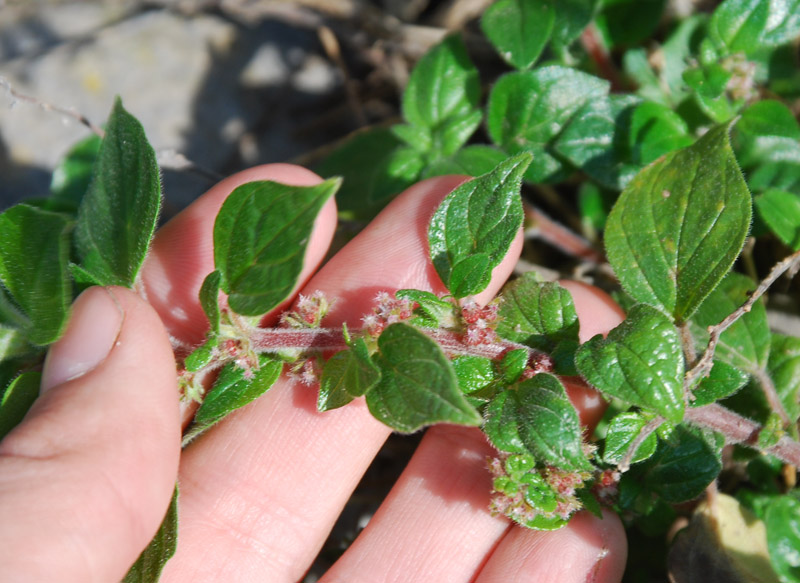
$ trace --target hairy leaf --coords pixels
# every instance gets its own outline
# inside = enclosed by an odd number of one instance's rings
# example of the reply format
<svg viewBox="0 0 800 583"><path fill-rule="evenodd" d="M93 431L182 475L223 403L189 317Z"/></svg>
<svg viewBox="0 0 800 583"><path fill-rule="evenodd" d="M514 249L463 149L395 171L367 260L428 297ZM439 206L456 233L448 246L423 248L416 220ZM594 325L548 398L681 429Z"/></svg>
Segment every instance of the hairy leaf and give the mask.
<svg viewBox="0 0 800 583"><path fill-rule="evenodd" d="M530 161L530 156L522 154L509 159L497 167L494 171L463 184L450 193L437 209L430 223L428 237L431 258L435 268L448 290L457 298L473 295L485 289L489 283L492 271L503 259L522 224L523 212L519 195L522 175Z"/></svg>
<svg viewBox="0 0 800 583"><path fill-rule="evenodd" d="M56 341L65 323L71 299L71 284L67 272L69 249L69 224L63 215L20 203L0 214L0 281L28 321L23 330L32 343L43 345ZM9 315L14 315L15 310L11 309Z"/></svg>
<svg viewBox="0 0 800 583"><path fill-rule="evenodd" d="M554 44L562 51L579 36L592 19L598 0L558 0L555 4L555 19L552 34Z"/></svg>
<svg viewBox="0 0 800 583"><path fill-rule="evenodd" d="M755 205L759 215L775 235L788 246L796 251L800 249L800 196L786 191L775 189L769 189L754 199Z"/></svg>
<svg viewBox="0 0 800 583"><path fill-rule="evenodd" d="M606 188L621 190L639 170L639 166L632 164L628 140L630 121L633 110L640 100L636 96L626 95L614 95L589 101L569 121L553 145L555 151Z"/></svg>
<svg viewBox="0 0 800 583"><path fill-rule="evenodd" d="M691 316L703 300L727 273L741 250L750 225L751 211L751 198L728 141L728 126L720 126L711 130L696 143L688 148L668 155L641 171L623 192L609 215L605 236L608 257L625 290L638 301L662 308L680 324Z"/></svg>
<svg viewBox="0 0 800 583"><path fill-rule="evenodd" d="M247 378L246 371L232 363L225 366L220 373L212 388L205 397L195 416L193 425L184 440L185 444L220 421L234 411L248 404L266 392L277 380L283 368L283 363L267 355L259 355L259 369L252 371L252 378Z"/></svg>
<svg viewBox="0 0 800 583"><path fill-rule="evenodd" d="M530 71L513 73L502 76L493 87L490 95L487 113L487 128L492 141L512 154L524 151L533 153L533 161L524 178L531 182L540 182L559 177L563 167L562 163L547 150L547 146L558 134L573 114L588 101L605 96L609 90L608 82L571 68L549 66Z"/></svg>
<svg viewBox="0 0 800 583"><path fill-rule="evenodd" d="M477 71L469 59L462 40L458 35L448 37L441 43L428 52L417 64L410 77L403 95L402 106L404 118L413 125L430 128L434 131L449 120L464 117L477 107L480 97L480 83Z"/></svg>
<svg viewBox="0 0 800 583"><path fill-rule="evenodd" d="M721 360L715 360L708 376L703 378L698 385L692 392L693 399L690 399L690 406L698 407L712 403L735 393L745 385L749 379L748 374Z"/></svg>
<svg viewBox="0 0 800 583"><path fill-rule="evenodd" d="M800 338L773 333L768 364L768 371L784 407L792 420L797 420L800 413Z"/></svg>
<svg viewBox="0 0 800 583"><path fill-rule="evenodd" d="M73 213L77 211L84 196L88 189L91 180L93 168L99 153L102 140L96 135L92 134L72 147L67 154L59 163L53 171L50 187L51 195L47 200L45 208L49 210Z"/></svg>
<svg viewBox="0 0 800 583"><path fill-rule="evenodd" d="M657 103L645 102L636 107L632 115L630 123L629 146L631 148L632 158L635 163L643 165L649 164L665 154L693 144L693 140L689 134L689 130L685 121L669 107Z"/></svg>
<svg viewBox="0 0 800 583"><path fill-rule="evenodd" d="M679 332L661 312L647 305L639 304L630 310L626 319L609 333L606 340L598 334L579 348L575 360L579 372L592 384L604 393L629 403L660 414L670 421L680 422L684 413L683 388L684 363Z"/></svg>
<svg viewBox="0 0 800 583"><path fill-rule="evenodd" d="M155 230L161 203L160 175L154 151L148 142L141 124L122 107L121 101L117 99L108 123L89 188L80 205L75 232L75 244L80 267L84 275L100 285L118 285L132 287L147 253Z"/></svg>
<svg viewBox="0 0 800 583"><path fill-rule="evenodd" d="M551 351L557 343L563 340L577 340L579 325L571 294L556 282L540 282L534 273L526 273L505 286L501 294L502 300L498 314L500 318L497 330L502 337L541 350Z"/></svg>
<svg viewBox="0 0 800 583"><path fill-rule="evenodd" d="M513 453L530 453L540 462L565 469L586 470L592 467L582 450L581 428L577 412L567 396L564 388L556 376L543 373L521 382L499 394L489 405L484 431L495 446L500 450Z"/></svg>
<svg viewBox="0 0 800 583"><path fill-rule="evenodd" d="M482 30L503 59L513 67L523 70L532 66L542 52L552 33L556 10L552 0L501 0L492 5L484 12L481 22Z"/></svg>
<svg viewBox="0 0 800 583"><path fill-rule="evenodd" d="M464 425L480 425L481 416L468 402L458 387L458 381L450 361L435 342L421 332L405 324L399 323L388 326L378 338L379 352L374 358L381 371L381 381L366 393L367 404L372 415L396 431L409 433L431 424L442 422Z"/></svg>
<svg viewBox="0 0 800 583"><path fill-rule="evenodd" d="M763 300L755 303L750 311L742 316L721 334L715 353L716 358L744 371L751 372L766 368L770 347L770 332ZM702 350L707 343L708 335L707 328L720 322L744 303L757 285L745 276L732 271L703 302L692 319L692 331L696 339L698 350Z"/></svg>
<svg viewBox="0 0 800 583"><path fill-rule="evenodd" d="M215 270L208 275L204 280L199 291L199 299L204 312L208 318L211 332L216 333L219 331L220 321L219 297L220 281L221 277L219 271Z"/></svg>
<svg viewBox="0 0 800 583"><path fill-rule="evenodd" d="M759 47L761 38L765 31L770 13L770 4L774 0L726 0L714 11L709 26L709 35L719 49L723 49L729 54L740 52L750 54Z"/></svg>
<svg viewBox="0 0 800 583"><path fill-rule="evenodd" d="M667 0L603 0L601 4L602 8L596 19L596 24L606 40L609 46L630 45L639 43L650 36L657 27Z"/></svg>
<svg viewBox="0 0 800 583"><path fill-rule="evenodd" d="M783 582L795 582L800 581L800 530L800 501L795 496L785 495L772 500L767 507L764 519L767 529L767 543L772 566L778 572Z"/></svg>
<svg viewBox="0 0 800 583"><path fill-rule="evenodd" d="M166 514L155 536L141 554L124 578L122 583L158 583L164 566L174 554L177 547L178 525L178 487L176 487Z"/></svg>
<svg viewBox="0 0 800 583"><path fill-rule="evenodd" d="M39 395L41 376L41 372L25 372L16 377L5 390L0 401L0 440L6 436L10 431L20 423Z"/></svg>
<svg viewBox="0 0 800 583"><path fill-rule="evenodd" d="M426 167L423 173L424 178L435 176L453 174L462 174L472 176L479 176L490 172L507 158L507 154L498 149L491 146L480 144L476 144L460 149L449 158L439 160Z"/></svg>
<svg viewBox="0 0 800 583"><path fill-rule="evenodd" d="M698 430L690 429L684 425L677 425L666 441L660 441L655 454L644 462L644 475L640 477L646 489L658 494L667 502L677 503L692 499L700 495L717 476L721 469L720 448L709 437Z"/></svg>
<svg viewBox="0 0 800 583"><path fill-rule="evenodd" d="M649 420L640 414L633 412L623 412L613 418L607 430L603 456L603 461L608 464L617 464L623 460L633 443ZM656 451L657 437L655 433L651 433L638 447L633 457L630 461L634 463L647 459Z"/></svg>
<svg viewBox="0 0 800 583"><path fill-rule="evenodd" d="M258 316L271 310L287 299L293 289L302 270L305 254L317 216L324 204L338 190L341 180L330 179L316 186L293 186L265 181L252 182L236 188L221 207L214 226L214 247L215 265L220 274L220 288L229 295L228 302L232 310L243 315Z"/></svg>
<svg viewBox="0 0 800 583"><path fill-rule="evenodd" d="M317 404L318 411L325 411L340 407L365 394L380 381L381 375L380 370L371 359L366 343L363 338L357 338L349 349L335 354L324 364Z"/></svg>

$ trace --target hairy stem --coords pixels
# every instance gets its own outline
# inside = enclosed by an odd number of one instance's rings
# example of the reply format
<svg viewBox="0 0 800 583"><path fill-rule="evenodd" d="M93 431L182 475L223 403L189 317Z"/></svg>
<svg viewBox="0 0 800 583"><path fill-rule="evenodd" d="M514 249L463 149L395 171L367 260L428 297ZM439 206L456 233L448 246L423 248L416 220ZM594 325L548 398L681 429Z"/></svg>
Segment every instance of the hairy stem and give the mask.
<svg viewBox="0 0 800 583"><path fill-rule="evenodd" d="M800 264L800 251L797 251L776 264L765 279L761 282L745 303L715 326L709 326L708 331L710 335L708 344L703 354L696 364L686 375L684 383L686 390L694 385L696 381L708 374L713 364L714 353L722 333L744 314L749 312L754 304L780 276L788 270Z"/></svg>
<svg viewBox="0 0 800 583"><path fill-rule="evenodd" d="M685 416L686 421L722 433L728 443L738 443L753 446L757 446L759 435L763 427L753 421L739 415L717 404L711 404L700 407L687 409ZM800 466L800 444L786 436L779 438L778 443L763 450L764 452L772 455L794 466Z"/></svg>
<svg viewBox="0 0 800 583"><path fill-rule="evenodd" d="M528 203L524 203L525 214L527 221L532 224L525 232L526 236L532 237L534 236L552 245L567 254L595 264L603 263L605 260L602 254L595 249L589 241L553 220L536 207Z"/></svg>
<svg viewBox="0 0 800 583"><path fill-rule="evenodd" d="M636 437L631 443L626 452L623 458L619 463L617 467L618 471L622 473L626 472L629 469L636 452L645 440L661 425L665 422L665 419L659 416L649 421L642 429Z"/></svg>

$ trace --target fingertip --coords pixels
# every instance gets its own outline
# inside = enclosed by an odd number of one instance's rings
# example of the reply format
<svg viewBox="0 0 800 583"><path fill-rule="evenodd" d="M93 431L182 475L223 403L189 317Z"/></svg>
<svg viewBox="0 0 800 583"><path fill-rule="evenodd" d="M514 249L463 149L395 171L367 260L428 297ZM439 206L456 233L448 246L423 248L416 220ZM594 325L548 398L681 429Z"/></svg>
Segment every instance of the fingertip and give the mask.
<svg viewBox="0 0 800 583"><path fill-rule="evenodd" d="M625 314L621 307L605 292L598 288L584 283L572 280L560 280L560 284L569 291L572 296L580 324L579 340L582 344L597 334L606 334L624 320Z"/></svg>

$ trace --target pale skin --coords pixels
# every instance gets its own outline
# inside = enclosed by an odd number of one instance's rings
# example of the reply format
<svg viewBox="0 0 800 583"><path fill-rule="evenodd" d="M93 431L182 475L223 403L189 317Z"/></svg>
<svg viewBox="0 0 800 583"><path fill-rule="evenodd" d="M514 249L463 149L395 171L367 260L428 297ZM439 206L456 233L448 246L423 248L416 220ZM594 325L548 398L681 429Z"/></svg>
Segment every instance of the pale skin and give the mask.
<svg viewBox="0 0 800 583"><path fill-rule="evenodd" d="M310 171L286 164L256 167L224 180L159 231L142 273L148 302L129 290L92 288L77 299L65 336L51 348L43 373L42 394L24 421L0 443L0 560L3 581L111 582L120 580L159 526L177 479L181 489L179 546L162 579L166 582L295 582L301 580L357 483L391 431L371 417L362 399L324 415L315 411L316 390L283 378L263 397L228 418L181 452L180 430L190 412L179 404L170 335L189 344L201 340L207 324L196 298L202 279L214 268L211 236L214 217L225 197L239 184L258 179L305 185L321 181ZM429 430L390 494L358 539L323 578L323 583L448 582L614 583L621 580L626 554L625 534L616 516L608 512L603 520L581 512L565 529L548 533L525 530L487 512L490 481L485 458L494 451L477 429L441 425ZM317 219L298 292L321 290L336 302L325 324L359 326L377 291L415 288L440 292L445 290L426 257L425 230L437 203L466 178L444 176L420 183L399 196L370 226L319 269L336 226L336 208L331 200ZM565 283L574 298L581 323L580 340L608 331L622 319L621 311L603 293L581 284ZM596 423L604 405L590 390L567 383L585 424ZM522 246L519 237L478 301L488 302L508 278Z"/></svg>

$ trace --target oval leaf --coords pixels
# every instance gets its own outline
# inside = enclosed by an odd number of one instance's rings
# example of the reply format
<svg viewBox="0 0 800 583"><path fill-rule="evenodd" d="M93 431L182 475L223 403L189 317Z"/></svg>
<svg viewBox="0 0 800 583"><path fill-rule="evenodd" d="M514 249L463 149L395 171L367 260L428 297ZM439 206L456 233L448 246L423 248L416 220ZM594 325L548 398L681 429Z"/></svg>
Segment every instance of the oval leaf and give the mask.
<svg viewBox="0 0 800 583"><path fill-rule="evenodd" d="M546 150L546 146L555 138L573 114L589 100L605 96L609 90L608 82L571 68L550 66L530 71L511 73L504 76L493 86L489 100L487 114L487 128L492 141L511 153L526 151L534 155L533 161L525 176L526 180L533 182L556 179L563 168L562 163Z"/></svg>
<svg viewBox="0 0 800 583"><path fill-rule="evenodd" d="M367 393L366 402L372 415L396 431L409 433L431 424L443 422L464 425L480 425L481 417L459 390L457 377L449 360L437 344L423 333L405 324L398 323L388 326L378 338L379 352L374 358L382 374L380 382Z"/></svg>
<svg viewBox="0 0 800 583"><path fill-rule="evenodd" d="M574 360L579 372L592 384L605 394L621 399L626 402L656 412L672 422L680 422L684 413L683 386L684 363L679 333L668 319L659 311L649 306L641 304L632 308L626 319L609 333L607 339L597 335L579 348Z"/></svg>
<svg viewBox="0 0 800 583"><path fill-rule="evenodd" d="M694 145L669 155L641 171L623 192L609 215L605 236L608 257L625 290L638 301L662 308L679 324L687 320L730 269L741 250L750 225L751 213L751 198L728 141L728 125L713 128Z"/></svg>
<svg viewBox="0 0 800 583"><path fill-rule="evenodd" d="M800 547L800 501L793 496L785 495L777 498L768 505L764 519L767 529L767 543L772 566L780 575L783 581L800 581L800 555L798 551Z"/></svg>
<svg viewBox="0 0 800 583"><path fill-rule="evenodd" d="M509 159L502 163L493 171L463 184L448 195L437 209L431 221L428 234L431 259L437 272L447 288L455 297L464 297L478 293L488 285L492 270L500 263L508 251L522 224L523 212L519 194L522 176L530 161L530 155L524 154Z"/></svg>
<svg viewBox="0 0 800 583"><path fill-rule="evenodd" d="M547 374L539 374L501 393L489 404L484 431L497 449L513 453L530 453L540 462L564 469L587 470L593 468L583 452L580 422L576 411L557 377Z"/></svg>
<svg viewBox="0 0 800 583"><path fill-rule="evenodd" d="M229 295L228 302L232 310L243 315L256 316L264 314L277 306L287 298L296 285L317 215L325 203L338 190L341 180L331 179L314 186L293 186L266 181L253 182L240 186L226 199L217 217L214 228L214 249L215 265L220 274L220 288Z"/></svg>
<svg viewBox="0 0 800 583"><path fill-rule="evenodd" d="M556 282L541 282L533 272L528 272L506 285L501 294L502 300L499 310L499 321L497 332L504 338L541 350L551 351L562 340L578 340L578 319L570 293Z"/></svg>
<svg viewBox="0 0 800 583"><path fill-rule="evenodd" d="M44 345L55 341L61 333L71 300L72 286L67 273L69 250L68 222L62 215L20 203L0 215L0 281L29 321L24 328L29 340L36 344Z"/></svg>
<svg viewBox="0 0 800 583"><path fill-rule="evenodd" d="M379 382L381 375L380 370L371 359L366 343L363 338L358 338L353 343L350 349L339 352L326 361L320 381L320 389L317 402L318 411L325 411L337 408L347 404L355 398L363 395Z"/></svg>
<svg viewBox="0 0 800 583"><path fill-rule="evenodd" d="M149 248L156 225L161 203L161 187L159 170L154 152L147 140L141 124L122 107L121 101L117 99L108 123L89 188L80 205L75 232L75 245L82 273L87 278L100 285L119 285L132 287Z"/></svg>
<svg viewBox="0 0 800 583"><path fill-rule="evenodd" d="M166 564L173 556L177 547L178 525L178 487L176 487L165 516L155 536L142 552L121 583L157 583Z"/></svg>
<svg viewBox="0 0 800 583"><path fill-rule="evenodd" d="M552 0L501 0L492 5L485 11L481 21L482 30L502 58L512 66L518 69L526 69L532 66L539 56L547 43L552 32L556 12Z"/></svg>

